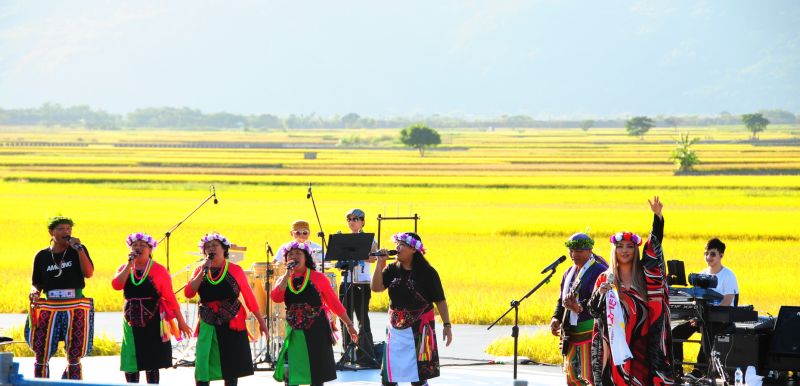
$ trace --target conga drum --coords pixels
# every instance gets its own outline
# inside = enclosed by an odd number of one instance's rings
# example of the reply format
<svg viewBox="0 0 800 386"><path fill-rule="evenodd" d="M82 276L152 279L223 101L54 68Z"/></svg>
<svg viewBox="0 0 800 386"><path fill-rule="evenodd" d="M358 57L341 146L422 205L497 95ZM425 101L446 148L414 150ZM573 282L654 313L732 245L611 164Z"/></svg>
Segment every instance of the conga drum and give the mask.
<svg viewBox="0 0 800 386"><path fill-rule="evenodd" d="M270 326L272 336L278 339L282 342L285 334L285 307L284 303L280 303L270 302L268 313L265 315L269 318ZM267 287L270 292L274 286L278 279L286 273L286 266L281 262L267 264L267 270L268 274L267 281Z"/></svg>
<svg viewBox="0 0 800 386"><path fill-rule="evenodd" d="M265 315L267 311L267 298L269 289L267 287L267 273L270 263L264 262L256 262L252 264L251 268L254 274L253 285L250 287L252 288L256 299L258 303L261 314Z"/></svg>

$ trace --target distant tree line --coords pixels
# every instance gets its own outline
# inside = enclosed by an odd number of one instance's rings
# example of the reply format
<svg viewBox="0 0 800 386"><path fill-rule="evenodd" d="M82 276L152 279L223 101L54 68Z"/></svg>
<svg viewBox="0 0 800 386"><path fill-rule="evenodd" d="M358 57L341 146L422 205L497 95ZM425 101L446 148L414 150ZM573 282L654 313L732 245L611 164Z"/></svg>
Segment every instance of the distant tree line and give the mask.
<svg viewBox="0 0 800 386"><path fill-rule="evenodd" d="M417 124L440 128L479 128L483 129L504 128L579 128L585 130L592 128L624 127L628 120L624 118L602 119L535 119L526 115L505 115L489 118L467 118L436 115L378 118L361 116L355 112L343 115L323 116L314 113L283 116L268 114L254 114L246 115L223 112L205 113L198 109L166 107L141 108L126 114L115 114L83 105L66 107L56 103L46 103L36 108L12 109L0 109L0 125L31 125L77 127L96 129L143 128L208 129L288 129L321 128L331 129L344 128L389 128L406 127ZM651 118L656 127L663 127L723 125L742 124L742 116L723 112L715 116L673 116L659 115ZM792 124L800 122L800 116L784 110L760 110L756 112L773 124Z"/></svg>

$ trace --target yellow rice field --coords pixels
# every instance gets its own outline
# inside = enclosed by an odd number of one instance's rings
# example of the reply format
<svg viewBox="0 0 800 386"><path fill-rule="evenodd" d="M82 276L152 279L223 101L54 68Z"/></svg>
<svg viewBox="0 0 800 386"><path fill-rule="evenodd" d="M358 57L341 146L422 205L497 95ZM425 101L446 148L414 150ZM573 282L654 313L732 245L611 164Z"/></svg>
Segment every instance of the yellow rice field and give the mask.
<svg viewBox="0 0 800 386"><path fill-rule="evenodd" d="M207 196L210 183L216 186L220 203L207 205L177 230L171 240L171 268L174 273L197 259L197 239L208 231L219 231L248 249L243 266L265 259L264 242L277 246L288 239L288 225L299 217L315 223L311 202L304 197L310 181L326 233L347 229L343 213L355 206L367 211L367 231L376 231L376 216L420 214L419 232L429 251L429 259L441 275L454 323L489 323L542 278L538 271L566 251L562 242L569 234L587 229L598 239L596 253L608 255L607 234L624 229L646 234L651 220L646 199L658 194L665 203L667 258L684 260L690 273L703 268L702 250L707 238L719 236L729 245L724 264L738 273L743 303L751 303L762 313L776 313L780 305L800 305L800 287L790 285L800 274L800 265L790 263L799 244L796 221L800 214L800 129L776 127L763 134L761 144L736 142L748 136L741 128L692 128L692 134L705 140L697 145L701 175L675 176L673 164L667 160L677 134L671 129L655 129L643 141L623 135L623 129L553 130L443 131L443 145L420 159L416 151L395 147L372 149L331 147L351 132L321 131L271 132L167 132L163 131L81 132L39 128L0 130L0 228L0 240L8 252L0 264L0 312L25 312L32 258L48 241L45 219L59 213L75 218L75 234L88 246L96 264L95 277L89 280L86 293L94 297L98 310L115 310L121 307L121 294L110 289L111 274L126 257L124 238L129 232L141 230L160 236ZM113 147L116 142L180 142L203 141L263 143L296 143L298 148L248 148L226 149ZM557 295L558 277L522 304L521 323L548 322ZM385 222L380 242L387 246L390 233L411 229L411 223ZM73 143L79 139L88 146L18 146L15 141ZM373 298L372 310L384 310L388 301L383 293ZM397 130L355 131L362 136L396 135ZM304 159L303 152L318 152L315 160ZM155 257L163 262L165 251L160 245ZM185 275L177 274L175 286L185 283Z"/></svg>

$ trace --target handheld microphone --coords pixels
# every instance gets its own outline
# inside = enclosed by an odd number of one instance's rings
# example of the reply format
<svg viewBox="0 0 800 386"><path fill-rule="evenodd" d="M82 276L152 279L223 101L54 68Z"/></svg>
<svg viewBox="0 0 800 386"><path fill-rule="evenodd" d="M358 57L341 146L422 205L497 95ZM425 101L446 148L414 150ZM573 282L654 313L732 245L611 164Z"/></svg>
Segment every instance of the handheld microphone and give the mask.
<svg viewBox="0 0 800 386"><path fill-rule="evenodd" d="M207 257L206 261L210 261L214 259L215 253L212 252L208 254ZM209 269L209 266L205 265L204 266L204 273L207 273Z"/></svg>
<svg viewBox="0 0 800 386"><path fill-rule="evenodd" d="M555 270L556 267L560 264L566 260L566 257L567 256L563 255L558 258L541 272L543 274L550 270Z"/></svg>
<svg viewBox="0 0 800 386"><path fill-rule="evenodd" d="M214 185L211 185L211 191L212 195L214 198L214 204L218 204L218 200L216 194Z"/></svg>
<svg viewBox="0 0 800 386"><path fill-rule="evenodd" d="M287 269L290 270L290 271L294 269L297 264L297 262L293 261L291 261L287 263Z"/></svg>
<svg viewBox="0 0 800 386"><path fill-rule="evenodd" d="M309 185L307 195L307 199L310 199L312 195L312 187L310 182Z"/></svg>
<svg viewBox="0 0 800 386"><path fill-rule="evenodd" d="M138 252L134 250L133 250L129 253L128 260L129 261L130 261L134 259L138 254Z"/></svg>
<svg viewBox="0 0 800 386"><path fill-rule="evenodd" d="M64 236L64 239L68 241L73 248L77 250L84 248L84 247L82 244L78 243L72 243L73 238L70 236Z"/></svg>
<svg viewBox="0 0 800 386"><path fill-rule="evenodd" d="M394 256L398 254L398 251L396 250L389 250L385 252L387 253L377 252L373 252L369 253L369 256Z"/></svg>
<svg viewBox="0 0 800 386"><path fill-rule="evenodd" d="M607 279L606 281L609 285L613 287L615 284L615 274L612 272L607 275Z"/></svg>

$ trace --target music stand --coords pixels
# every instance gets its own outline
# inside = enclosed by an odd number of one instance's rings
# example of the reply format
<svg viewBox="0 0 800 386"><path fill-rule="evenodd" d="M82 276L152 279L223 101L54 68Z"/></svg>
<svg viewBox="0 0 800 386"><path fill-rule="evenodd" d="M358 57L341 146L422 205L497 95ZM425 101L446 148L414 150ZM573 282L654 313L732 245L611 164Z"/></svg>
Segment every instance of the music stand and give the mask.
<svg viewBox="0 0 800 386"><path fill-rule="evenodd" d="M667 269L668 273L667 278L668 285L673 286L687 286L686 276L685 269L683 261L677 260L668 260L667 263Z"/></svg>
<svg viewBox="0 0 800 386"><path fill-rule="evenodd" d="M351 233L349 234L335 234L329 235L328 246L328 255L326 255L326 260L332 260L349 263L368 259L374 238L374 233ZM343 355L337 363L337 369L341 370L343 369L358 370L358 366L348 366L345 364L355 359L355 349L357 348L363 351L365 356L371 359L374 364L378 364L375 358L351 341L344 350ZM352 283L353 279L349 274L351 269L343 270L343 285L345 288L345 296L350 296L350 304L353 305L352 290ZM345 340L344 334L349 333L346 331L341 331ZM361 321L361 315L358 320Z"/></svg>

